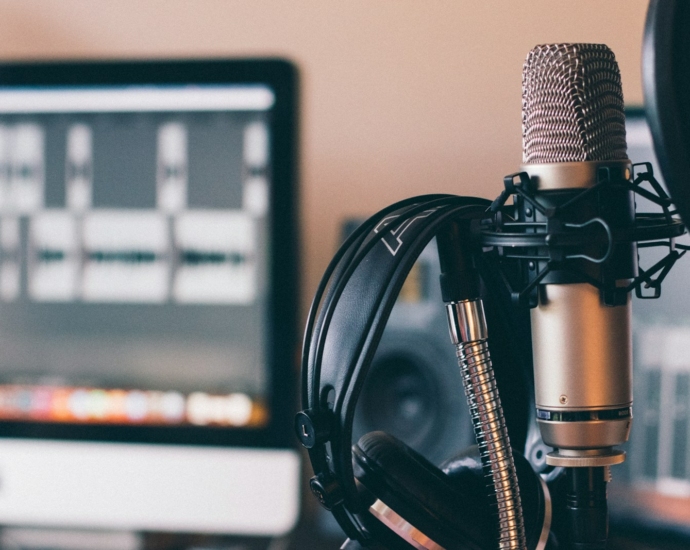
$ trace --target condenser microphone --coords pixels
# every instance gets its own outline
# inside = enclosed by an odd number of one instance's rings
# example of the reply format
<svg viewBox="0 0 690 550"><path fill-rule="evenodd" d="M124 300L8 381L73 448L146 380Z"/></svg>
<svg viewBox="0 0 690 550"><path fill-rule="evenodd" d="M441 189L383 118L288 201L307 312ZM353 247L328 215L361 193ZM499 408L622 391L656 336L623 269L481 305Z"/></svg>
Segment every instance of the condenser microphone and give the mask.
<svg viewBox="0 0 690 550"><path fill-rule="evenodd" d="M546 444L558 449L547 460L554 466L607 466L623 461L624 453L613 448L627 440L631 423L631 307L629 294L620 297L619 303L605 304L598 289L587 282L587 270L596 269L598 264L581 259L583 275L580 279L572 273L553 272L539 287L538 306L531 311L537 411L542 435ZM527 172L539 198L556 207L577 196L583 188L593 188L605 178L630 180L631 166L626 150L624 105L619 70L612 51L607 46L595 44L554 44L535 47L527 56L523 73L523 170ZM634 204L631 192L624 191L604 197L611 202L602 206L609 211L608 227L634 224ZM635 275L635 245L631 242L625 248L613 251L618 257L612 273L620 287L626 286ZM598 222L591 223L596 207L594 196L584 201L561 223L580 224L590 222L595 235ZM579 251L583 255L602 258L606 251ZM526 207L525 216L539 214Z"/></svg>
<svg viewBox="0 0 690 550"><path fill-rule="evenodd" d="M522 114L523 138L523 172L528 174L534 197L545 207L538 210L526 200L520 206L523 223L544 222L550 230L545 244L554 249L549 260L535 259L526 265L532 279L550 262L548 273L535 284L536 304L531 313L537 419L543 441L555 450L547 456L547 464L567 468L567 506L571 527L568 537L573 548L605 548L607 532L606 488L610 466L624 461L624 452L615 448L628 440L632 420L631 299L626 289L637 274L635 241L615 244L615 235L635 224L634 194L624 185L615 184L632 180L632 163L627 159L624 108L620 74L613 52L603 44L552 44L536 46L527 56L523 69Z"/></svg>

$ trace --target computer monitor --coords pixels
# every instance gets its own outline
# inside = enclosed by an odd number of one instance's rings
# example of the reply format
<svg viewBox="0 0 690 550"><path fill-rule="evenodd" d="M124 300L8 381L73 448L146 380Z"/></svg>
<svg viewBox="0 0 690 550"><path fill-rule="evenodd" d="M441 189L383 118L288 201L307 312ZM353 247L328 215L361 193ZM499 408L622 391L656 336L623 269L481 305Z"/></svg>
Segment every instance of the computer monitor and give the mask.
<svg viewBox="0 0 690 550"><path fill-rule="evenodd" d="M296 227L296 77L293 65L283 60L27 63L0 65L0 524L275 535L290 531L298 515L300 463L290 437L297 336Z"/></svg>

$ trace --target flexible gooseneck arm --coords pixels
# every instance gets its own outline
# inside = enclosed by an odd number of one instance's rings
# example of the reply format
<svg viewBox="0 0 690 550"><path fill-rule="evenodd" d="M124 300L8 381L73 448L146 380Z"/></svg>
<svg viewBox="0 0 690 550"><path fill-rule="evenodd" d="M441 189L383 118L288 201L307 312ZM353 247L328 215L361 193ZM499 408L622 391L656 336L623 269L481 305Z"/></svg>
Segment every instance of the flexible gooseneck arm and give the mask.
<svg viewBox="0 0 690 550"><path fill-rule="evenodd" d="M525 529L517 476L511 447L489 351L487 323L480 294L480 277L473 260L469 226L470 221L449 223L438 232L437 241L441 270L441 283L443 298L446 303L451 339L455 346L466 395L483 466L489 483L489 489L497 514L499 526L499 549L521 550L526 549Z"/></svg>

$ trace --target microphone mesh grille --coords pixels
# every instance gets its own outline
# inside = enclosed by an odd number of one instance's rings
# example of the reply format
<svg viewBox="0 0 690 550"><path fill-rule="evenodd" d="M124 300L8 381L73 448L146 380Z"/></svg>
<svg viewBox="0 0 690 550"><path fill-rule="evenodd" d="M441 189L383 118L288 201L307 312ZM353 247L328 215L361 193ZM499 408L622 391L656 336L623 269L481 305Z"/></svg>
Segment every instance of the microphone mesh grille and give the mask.
<svg viewBox="0 0 690 550"><path fill-rule="evenodd" d="M523 160L524 164L593 161L622 160L627 158L624 107L620 73L614 54L605 44L565 44L538 45L530 51L523 66L522 113L523 139Z"/></svg>

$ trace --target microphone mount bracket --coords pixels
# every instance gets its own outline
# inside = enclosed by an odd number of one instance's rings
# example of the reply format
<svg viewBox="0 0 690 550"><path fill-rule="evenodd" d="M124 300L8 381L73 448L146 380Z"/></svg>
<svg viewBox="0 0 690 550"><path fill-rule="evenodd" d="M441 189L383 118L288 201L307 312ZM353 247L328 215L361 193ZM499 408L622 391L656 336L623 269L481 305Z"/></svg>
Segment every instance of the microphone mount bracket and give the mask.
<svg viewBox="0 0 690 550"><path fill-rule="evenodd" d="M675 263L690 247L675 242L687 231L678 217L670 198L656 179L650 163L632 164L631 179L626 179L606 167L598 169L596 182L592 187L552 191L538 191L527 172L512 173L504 178L504 190L493 202L475 232L488 260L494 263L501 273L514 303L536 308L539 284L588 282L600 290L603 303L611 306L624 304L630 291L635 290L637 298L648 299L658 298L661 293L661 284ZM647 268L638 267L639 261L631 263L630 258L635 258L635 248L664 248L668 251L663 258ZM659 207L660 212L635 212L638 198ZM515 263L520 276L510 278L509 274L515 271ZM512 196L513 204L506 204ZM642 185L649 184L649 190Z"/></svg>

